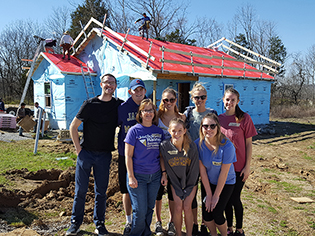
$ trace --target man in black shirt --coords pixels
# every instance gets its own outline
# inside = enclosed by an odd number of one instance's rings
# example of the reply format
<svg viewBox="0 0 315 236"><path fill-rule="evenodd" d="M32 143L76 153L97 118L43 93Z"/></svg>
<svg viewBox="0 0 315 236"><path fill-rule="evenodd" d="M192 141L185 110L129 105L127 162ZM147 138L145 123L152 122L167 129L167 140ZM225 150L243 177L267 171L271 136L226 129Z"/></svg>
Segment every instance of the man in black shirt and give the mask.
<svg viewBox="0 0 315 236"><path fill-rule="evenodd" d="M77 235L79 228L83 221L85 201L86 194L88 189L89 179L91 168L93 169L95 195L94 222L96 226L95 232L100 236L109 235L104 224L105 219L106 199L106 192L108 185L110 165L112 156L110 152L114 150L114 138L118 117L118 107L123 101L112 96L117 86L116 78L110 74L102 75L100 85L102 89L102 95L86 100L81 107L78 113L70 125L70 133L78 156L77 160L75 178L75 193L73 206L72 210L71 225L66 235ZM79 137L78 128L83 122L83 137L80 142Z"/></svg>

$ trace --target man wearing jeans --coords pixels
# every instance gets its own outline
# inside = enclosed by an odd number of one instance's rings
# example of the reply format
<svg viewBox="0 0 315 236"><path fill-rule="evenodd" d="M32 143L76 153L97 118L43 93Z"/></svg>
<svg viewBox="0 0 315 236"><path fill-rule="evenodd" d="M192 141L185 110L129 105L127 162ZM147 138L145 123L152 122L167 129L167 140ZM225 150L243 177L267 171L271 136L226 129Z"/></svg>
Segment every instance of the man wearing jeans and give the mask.
<svg viewBox="0 0 315 236"><path fill-rule="evenodd" d="M95 232L100 236L108 235L108 232L104 225L106 205L106 192L108 185L110 165L112 156L110 152L114 150L114 138L118 117L118 107L123 101L112 96L117 86L116 78L110 74L106 74L101 77L101 81L100 85L102 89L102 95L86 100L81 107L78 113L70 125L70 133L78 156L77 160L75 178L75 193L71 219L71 225L65 235L77 235L79 228L83 221L85 201L86 194L88 189L91 168L93 168L95 197L94 216L94 222L96 226ZM79 137L78 128L83 121L83 137L80 142Z"/></svg>

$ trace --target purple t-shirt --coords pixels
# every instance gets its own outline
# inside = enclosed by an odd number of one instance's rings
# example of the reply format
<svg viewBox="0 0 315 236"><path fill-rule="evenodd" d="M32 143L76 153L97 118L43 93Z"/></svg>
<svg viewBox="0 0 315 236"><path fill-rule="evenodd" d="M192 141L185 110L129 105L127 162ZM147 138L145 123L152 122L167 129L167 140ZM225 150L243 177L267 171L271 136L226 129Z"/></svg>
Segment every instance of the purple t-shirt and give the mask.
<svg viewBox="0 0 315 236"><path fill-rule="evenodd" d="M136 124L129 129L124 142L134 146L133 161L133 165L134 173L143 174L152 174L157 172L160 168L160 161L159 144L164 140L164 135L162 129L154 125L150 126L151 127L146 127L140 124Z"/></svg>

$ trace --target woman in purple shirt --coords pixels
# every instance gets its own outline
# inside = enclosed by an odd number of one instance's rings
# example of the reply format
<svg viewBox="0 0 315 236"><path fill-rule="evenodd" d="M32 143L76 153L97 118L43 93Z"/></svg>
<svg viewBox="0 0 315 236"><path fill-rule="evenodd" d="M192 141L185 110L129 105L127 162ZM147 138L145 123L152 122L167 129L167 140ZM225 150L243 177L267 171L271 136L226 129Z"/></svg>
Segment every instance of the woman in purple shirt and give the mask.
<svg viewBox="0 0 315 236"><path fill-rule="evenodd" d="M133 212L132 227L129 236L150 236L151 234L150 226L152 219L153 210L155 205L155 200L161 183L166 186L167 180L163 159L160 158L159 145L163 141L164 137L162 129L156 126L156 108L150 99L144 99L140 104L136 119L138 123L130 128L125 139L125 152L127 172L127 186L131 201Z"/></svg>

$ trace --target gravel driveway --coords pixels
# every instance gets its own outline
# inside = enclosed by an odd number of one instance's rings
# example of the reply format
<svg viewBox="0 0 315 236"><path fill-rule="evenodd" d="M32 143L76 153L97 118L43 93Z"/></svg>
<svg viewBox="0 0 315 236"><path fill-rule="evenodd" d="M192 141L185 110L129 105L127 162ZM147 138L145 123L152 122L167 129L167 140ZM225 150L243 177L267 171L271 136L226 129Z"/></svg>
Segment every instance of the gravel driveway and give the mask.
<svg viewBox="0 0 315 236"><path fill-rule="evenodd" d="M0 130L0 141L9 142L14 141L18 141L28 139L33 139L32 134L32 133L23 132L23 136L19 136L19 133L16 131L8 131Z"/></svg>

